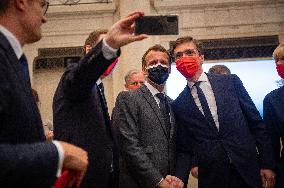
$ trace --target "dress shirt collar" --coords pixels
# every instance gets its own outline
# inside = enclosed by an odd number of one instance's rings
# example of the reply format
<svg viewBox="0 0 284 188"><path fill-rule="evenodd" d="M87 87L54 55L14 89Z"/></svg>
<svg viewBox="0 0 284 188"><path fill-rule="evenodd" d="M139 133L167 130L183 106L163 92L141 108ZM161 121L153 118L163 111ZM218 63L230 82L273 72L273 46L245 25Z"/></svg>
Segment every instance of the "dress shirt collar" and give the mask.
<svg viewBox="0 0 284 188"><path fill-rule="evenodd" d="M23 55L23 51L19 41L18 40L11 32L1 25L0 26L0 32L6 37L13 49L18 59Z"/></svg>
<svg viewBox="0 0 284 188"><path fill-rule="evenodd" d="M100 77L96 82L97 86L98 85L102 83L102 79Z"/></svg>
<svg viewBox="0 0 284 188"><path fill-rule="evenodd" d="M149 82L145 81L145 85L150 91L153 96L154 96L158 93L160 93L156 88L152 86ZM164 90L161 92L164 93Z"/></svg>
<svg viewBox="0 0 284 188"><path fill-rule="evenodd" d="M206 74L203 72L199 78L198 81L204 82L208 82L208 78ZM190 87L191 90L192 86L196 83L195 82L187 81L188 82L188 86Z"/></svg>

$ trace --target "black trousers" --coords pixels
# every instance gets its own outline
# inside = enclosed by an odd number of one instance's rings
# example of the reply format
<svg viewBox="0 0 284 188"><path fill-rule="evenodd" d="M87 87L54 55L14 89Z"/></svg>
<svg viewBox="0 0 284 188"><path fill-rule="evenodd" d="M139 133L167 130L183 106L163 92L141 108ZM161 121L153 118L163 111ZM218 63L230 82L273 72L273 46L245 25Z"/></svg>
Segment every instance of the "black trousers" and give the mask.
<svg viewBox="0 0 284 188"><path fill-rule="evenodd" d="M109 183L108 187L111 188L118 188L119 186L119 175L117 170L116 170L112 172L110 172L109 179Z"/></svg>
<svg viewBox="0 0 284 188"><path fill-rule="evenodd" d="M233 188L250 188L250 186L246 183L237 170L233 164L230 164L230 168L228 176L228 187Z"/></svg>
<svg viewBox="0 0 284 188"><path fill-rule="evenodd" d="M224 166L221 166L217 165L209 169L205 169L199 168L198 181L198 187L201 188L251 188L245 181L241 176L233 164L224 164L224 163L221 165L226 165L227 167L228 168L224 168Z"/></svg>

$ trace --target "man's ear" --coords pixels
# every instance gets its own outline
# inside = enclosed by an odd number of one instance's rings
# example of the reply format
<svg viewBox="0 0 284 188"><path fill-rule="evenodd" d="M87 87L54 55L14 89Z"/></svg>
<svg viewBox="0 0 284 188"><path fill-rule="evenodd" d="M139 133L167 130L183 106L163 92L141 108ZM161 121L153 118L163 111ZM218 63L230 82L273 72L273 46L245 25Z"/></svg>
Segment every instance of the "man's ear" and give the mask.
<svg viewBox="0 0 284 188"><path fill-rule="evenodd" d="M199 56L199 60L201 65L203 64L204 60L204 55L203 54Z"/></svg>
<svg viewBox="0 0 284 188"><path fill-rule="evenodd" d="M142 71L145 77L149 76L148 75L148 72L144 66L142 70Z"/></svg>
<svg viewBox="0 0 284 188"><path fill-rule="evenodd" d="M20 12L27 10L28 3L32 3L27 1L29 0L14 0L14 4L13 2L15 8L19 11L22 11Z"/></svg>

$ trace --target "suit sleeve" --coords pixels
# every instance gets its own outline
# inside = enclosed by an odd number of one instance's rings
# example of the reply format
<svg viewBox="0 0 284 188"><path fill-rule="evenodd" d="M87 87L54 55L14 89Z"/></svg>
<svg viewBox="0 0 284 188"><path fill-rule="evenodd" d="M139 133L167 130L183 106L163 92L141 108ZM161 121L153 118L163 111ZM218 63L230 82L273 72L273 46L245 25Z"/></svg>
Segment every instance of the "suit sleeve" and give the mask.
<svg viewBox="0 0 284 188"><path fill-rule="evenodd" d="M154 167L149 158L146 154L139 140L139 113L144 113L139 111L139 107L135 104L135 100L132 99L130 95L126 96L117 98L116 104L118 104L121 106L116 106L116 112L119 112L119 114L113 116L114 120L113 121L117 123L119 145L120 149L121 156L126 163L128 169L130 173L142 187L155 187L160 181L163 177L158 170Z"/></svg>
<svg viewBox="0 0 284 188"><path fill-rule="evenodd" d="M1 66L0 67L0 100L0 114L4 113L5 111L5 109L9 108L9 104L11 104L10 102L12 93L11 92L11 91L15 91L11 88L11 84L9 80L8 81L9 77L7 74L7 65L10 63L6 60L8 60L8 57L1 52L3 51L0 51Z"/></svg>
<svg viewBox="0 0 284 188"><path fill-rule="evenodd" d="M278 130L277 123L277 119L274 114L275 114L275 112L271 103L270 102L270 98L267 96L266 96L263 102L263 110L264 108L263 114L264 120L266 125L268 129L269 136L270 136L272 141L273 151L276 162L279 162L280 160L281 143L280 142L280 134L279 136L280 131Z"/></svg>
<svg viewBox="0 0 284 188"><path fill-rule="evenodd" d="M191 135L188 135L188 131L186 129L186 125L179 121L179 118L177 118L176 119L177 129L177 143L176 141L177 147L176 145L177 151L176 171L176 177L180 178L184 183L186 185L188 181L188 177L191 169L193 167L198 166L198 160L197 155L194 155L192 150L191 141ZM175 114L176 118L178 116L178 114Z"/></svg>
<svg viewBox="0 0 284 188"><path fill-rule="evenodd" d="M264 123L258 111L248 93L242 83L240 79L236 75L232 75L233 77L235 87L239 100L242 111L248 122L248 124L249 128L255 139L260 158L260 164L261 168L266 169L274 169L275 165L275 162L272 153L271 141L267 132L267 128Z"/></svg>
<svg viewBox="0 0 284 188"><path fill-rule="evenodd" d="M0 169L1 167L0 175L0 187L41 187L43 188L52 186L56 178L57 167L58 163L58 153L55 145L48 142L42 143L28 144L10 145L0 144Z"/></svg>
<svg viewBox="0 0 284 188"><path fill-rule="evenodd" d="M63 74L61 82L62 82L63 86L64 93L69 97L69 99L77 100L90 95L92 88L103 73L114 60L115 59L107 60L104 56L102 50L102 41L97 45L86 55L77 63L75 63L67 67L65 73Z"/></svg>

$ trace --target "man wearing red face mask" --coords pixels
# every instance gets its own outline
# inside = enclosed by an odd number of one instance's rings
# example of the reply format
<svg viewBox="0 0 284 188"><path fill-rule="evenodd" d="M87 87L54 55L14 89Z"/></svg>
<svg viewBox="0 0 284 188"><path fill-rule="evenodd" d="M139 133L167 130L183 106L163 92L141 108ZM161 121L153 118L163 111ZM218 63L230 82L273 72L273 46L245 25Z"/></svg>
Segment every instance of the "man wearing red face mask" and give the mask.
<svg viewBox="0 0 284 188"><path fill-rule="evenodd" d="M176 119L178 129L177 132L177 169L176 176L186 182L191 168L198 165L198 184L200 188L246 188L273 187L275 183L275 175L272 170L275 166L272 154L272 149L270 140L263 121L255 106L239 78L235 75L225 75L207 74L203 72L202 65L204 61L204 57L202 47L196 40L191 37L181 37L174 42L172 53L178 70L187 80L187 86L172 104Z"/></svg>
<svg viewBox="0 0 284 188"><path fill-rule="evenodd" d="M281 87L269 93L265 98L263 103L264 109L264 119L267 126L270 134L272 138L273 147L277 166L276 171L277 175L276 180L276 188L284 188L284 153L283 146L281 150L281 144L280 140L282 140L282 146L284 142L284 86L282 85ZM273 55L276 65L276 69L280 77L284 80L284 43L282 43L274 50Z"/></svg>
<svg viewBox="0 0 284 188"><path fill-rule="evenodd" d="M127 17L127 25L121 26L122 30L118 33L108 33L114 31L112 29L107 33L105 30L92 32L87 39L84 46L85 56L77 63L70 64L66 69L61 79L55 94L53 103L54 125L54 137L57 139L68 141L85 149L88 153L89 165L85 176L80 187L85 188L116 188L118 185L118 154L116 145L111 128L107 105L104 94L104 88L100 79L110 74L112 70L117 62L117 58L120 52L118 48L132 41L143 39L146 36L135 37L128 24L132 25L135 18L141 14L137 12L132 14ZM111 46L110 43L117 41L121 36L125 42ZM106 41L112 34L115 38L110 41Z"/></svg>

